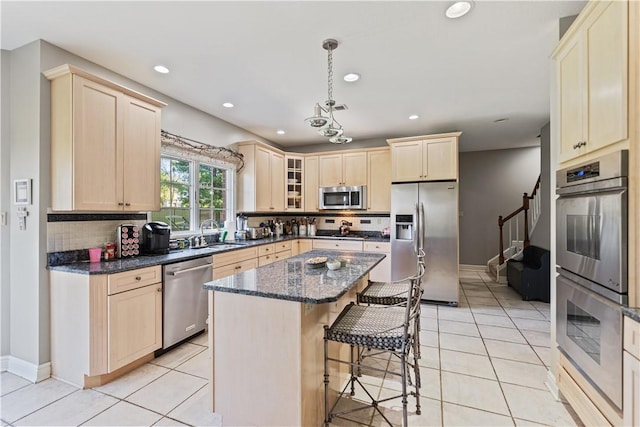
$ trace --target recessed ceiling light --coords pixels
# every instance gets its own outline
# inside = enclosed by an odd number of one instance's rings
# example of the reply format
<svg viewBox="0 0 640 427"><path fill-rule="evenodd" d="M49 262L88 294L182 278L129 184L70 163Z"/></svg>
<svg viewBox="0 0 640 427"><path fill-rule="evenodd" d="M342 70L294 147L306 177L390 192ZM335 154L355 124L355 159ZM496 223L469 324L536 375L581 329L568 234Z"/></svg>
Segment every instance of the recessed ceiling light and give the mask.
<svg viewBox="0 0 640 427"><path fill-rule="evenodd" d="M493 121L495 123L499 123L504 122L509 120L509 118L500 118Z"/></svg>
<svg viewBox="0 0 640 427"><path fill-rule="evenodd" d="M356 73L349 73L344 76L344 80L347 82L354 82L360 79L360 75Z"/></svg>
<svg viewBox="0 0 640 427"><path fill-rule="evenodd" d="M415 120L419 118L419 116L414 114L415 115L410 115L409 118L411 120Z"/></svg>
<svg viewBox="0 0 640 427"><path fill-rule="evenodd" d="M276 133L280 135L284 135L286 132L283 130L277 130L277 131Z"/></svg>
<svg viewBox="0 0 640 427"><path fill-rule="evenodd" d="M223 107L228 108L233 108L234 106L234 104L229 102L222 103Z"/></svg>
<svg viewBox="0 0 640 427"><path fill-rule="evenodd" d="M153 69L159 73L165 74L169 73L169 69L166 67L162 65L156 65Z"/></svg>
<svg viewBox="0 0 640 427"><path fill-rule="evenodd" d="M459 18L465 15L472 9L473 2L469 0L467 1L457 1L450 5L447 9L445 13L446 17L453 19Z"/></svg>

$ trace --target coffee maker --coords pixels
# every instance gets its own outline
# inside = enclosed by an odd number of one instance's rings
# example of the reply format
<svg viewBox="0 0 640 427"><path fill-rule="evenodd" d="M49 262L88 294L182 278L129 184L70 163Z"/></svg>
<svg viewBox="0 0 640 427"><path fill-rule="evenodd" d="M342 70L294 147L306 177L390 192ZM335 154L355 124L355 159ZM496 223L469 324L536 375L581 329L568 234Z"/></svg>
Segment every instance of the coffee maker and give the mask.
<svg viewBox="0 0 640 427"><path fill-rule="evenodd" d="M151 222L145 224L142 228L142 253L147 254L165 254L169 253L170 227L165 222Z"/></svg>

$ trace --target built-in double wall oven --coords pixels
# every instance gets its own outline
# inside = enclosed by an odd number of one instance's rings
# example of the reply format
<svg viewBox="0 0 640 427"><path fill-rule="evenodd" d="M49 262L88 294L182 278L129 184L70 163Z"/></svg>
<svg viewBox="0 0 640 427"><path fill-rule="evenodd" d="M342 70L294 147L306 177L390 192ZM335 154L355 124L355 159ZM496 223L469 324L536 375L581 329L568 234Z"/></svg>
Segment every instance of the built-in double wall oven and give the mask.
<svg viewBox="0 0 640 427"><path fill-rule="evenodd" d="M622 150L588 162L582 165L557 171L556 207L557 219L556 252L559 275L557 279L556 294L557 319L556 328L557 341L562 352L585 375L601 394L618 408L622 409L622 317L620 306L627 303L627 238L628 210L627 201L628 151Z"/></svg>

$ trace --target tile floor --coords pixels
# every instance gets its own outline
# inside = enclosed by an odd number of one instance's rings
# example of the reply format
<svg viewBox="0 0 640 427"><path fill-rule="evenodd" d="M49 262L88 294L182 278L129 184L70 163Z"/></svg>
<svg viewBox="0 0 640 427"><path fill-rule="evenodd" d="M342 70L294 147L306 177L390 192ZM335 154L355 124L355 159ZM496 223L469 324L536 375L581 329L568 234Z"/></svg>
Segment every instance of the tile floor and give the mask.
<svg viewBox="0 0 640 427"><path fill-rule="evenodd" d="M422 347L421 370L423 385L421 391L422 415L415 415L415 399L409 399L410 426L537 426L571 426L579 424L569 407L554 400L545 385L549 360L549 304L523 301L515 292L506 286L493 283L485 273L461 271L461 299L459 308L423 305L421 340ZM51 378L35 385L7 372L1 374L0 418L3 426L53 425L57 426L86 425L119 426L215 426L223 424L221 417L208 411L207 365L208 361L206 335L200 336L109 384L90 390L81 390ZM400 385L395 376L375 374L365 371L362 380L378 399L393 395ZM334 425L386 425L380 415L370 410L352 414L353 421L335 420ZM401 406L399 398L382 403L382 409L392 422L401 424ZM340 405L355 406L363 393L358 390L354 398L341 400ZM375 363L397 369L397 362L381 357Z"/></svg>

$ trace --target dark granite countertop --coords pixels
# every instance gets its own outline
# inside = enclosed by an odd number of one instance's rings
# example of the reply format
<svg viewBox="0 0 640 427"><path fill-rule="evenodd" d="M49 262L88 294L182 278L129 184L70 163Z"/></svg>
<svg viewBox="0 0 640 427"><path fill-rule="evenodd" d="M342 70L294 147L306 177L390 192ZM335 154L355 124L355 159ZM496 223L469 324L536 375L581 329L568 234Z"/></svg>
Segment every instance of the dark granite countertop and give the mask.
<svg viewBox="0 0 640 427"><path fill-rule="evenodd" d="M640 308L634 307L624 307L624 306L621 308L623 315L629 317L635 321L640 323Z"/></svg>
<svg viewBox="0 0 640 427"><path fill-rule="evenodd" d="M336 301L386 257L382 254L317 250L308 252L255 269L212 281L204 284L204 289L222 292L234 293L315 304L319 304ZM324 256L330 258L342 258L348 261L345 266L337 270L331 271L326 266L321 268L312 268L304 264L310 258Z"/></svg>
<svg viewBox="0 0 640 427"><path fill-rule="evenodd" d="M168 264L208 256L219 253L242 249L253 246L259 246L284 241L302 239L327 238L343 240L378 241L389 241L389 239L374 236L360 237L335 237L321 236L313 237L288 235L277 238L269 238L254 240L239 241L215 244L204 248L192 248L174 251L165 255L149 255L91 263L87 261L64 263L57 265L48 265L48 269L54 271L61 271L79 274L110 274L152 266Z"/></svg>

